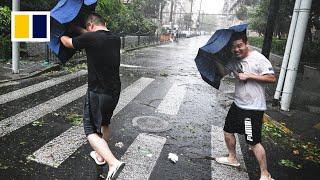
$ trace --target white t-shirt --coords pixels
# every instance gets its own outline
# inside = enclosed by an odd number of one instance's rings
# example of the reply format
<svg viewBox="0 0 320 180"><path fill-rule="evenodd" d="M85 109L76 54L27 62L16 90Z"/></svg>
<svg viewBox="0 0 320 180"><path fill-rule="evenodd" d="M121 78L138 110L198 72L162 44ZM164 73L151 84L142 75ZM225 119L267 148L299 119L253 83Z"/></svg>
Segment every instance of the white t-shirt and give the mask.
<svg viewBox="0 0 320 180"><path fill-rule="evenodd" d="M235 99L234 103L240 108L247 110L259 110L263 111L266 110L265 86L265 83L253 80L242 81L237 78L235 85ZM251 51L247 57L241 60L236 61L236 60L232 62L229 67L231 70L239 72L239 67L241 68L242 72L246 72L251 73L258 75L274 74L273 68L269 60L264 56L260 53L256 51Z"/></svg>

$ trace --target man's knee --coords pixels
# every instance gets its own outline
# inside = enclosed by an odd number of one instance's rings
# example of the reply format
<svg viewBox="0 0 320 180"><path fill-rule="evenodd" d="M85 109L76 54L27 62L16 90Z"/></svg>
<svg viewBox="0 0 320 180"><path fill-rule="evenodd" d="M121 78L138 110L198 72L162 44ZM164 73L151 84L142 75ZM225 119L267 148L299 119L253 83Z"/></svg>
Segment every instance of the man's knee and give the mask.
<svg viewBox="0 0 320 180"><path fill-rule="evenodd" d="M95 133L91 133L87 135L87 140L91 141L92 140L96 140L94 139L100 138L99 134Z"/></svg>
<svg viewBox="0 0 320 180"><path fill-rule="evenodd" d="M232 133L224 131L224 136L227 137L234 137L234 133Z"/></svg>
<svg viewBox="0 0 320 180"><path fill-rule="evenodd" d="M256 142L258 143L253 143L249 144L249 147L253 150L259 149L259 148L263 147L260 142Z"/></svg>

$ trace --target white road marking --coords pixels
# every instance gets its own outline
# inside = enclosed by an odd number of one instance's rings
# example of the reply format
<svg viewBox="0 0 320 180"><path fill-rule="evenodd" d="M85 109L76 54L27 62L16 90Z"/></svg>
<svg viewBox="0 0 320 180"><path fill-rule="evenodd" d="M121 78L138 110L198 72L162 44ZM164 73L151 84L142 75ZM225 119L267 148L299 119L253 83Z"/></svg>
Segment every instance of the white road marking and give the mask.
<svg viewBox="0 0 320 180"><path fill-rule="evenodd" d="M33 85L14 91L10 92L6 94L0 95L0 104L3 104L20 98L34 93L42 90L56 85L67 81L81 76L87 74L87 71L85 70L81 70L76 73L70 74L56 78L51 79L37 84Z"/></svg>
<svg viewBox="0 0 320 180"><path fill-rule="evenodd" d="M122 180L147 180L150 176L153 169L159 157L163 147L166 141L166 138L154 135L151 135L143 133L138 135L138 136L130 146L125 153L121 160L127 164L117 179Z"/></svg>
<svg viewBox="0 0 320 180"><path fill-rule="evenodd" d="M244 171L246 169L238 139L237 137L237 142L236 149L238 161L239 161L241 165L241 169L236 168L225 165L222 165L213 160L212 159L211 168L212 179L215 180L248 180L249 178L248 173ZM224 139L223 130L221 127L216 126L212 126L211 133L211 153L212 157L219 157L224 156L229 153L228 152L225 143Z"/></svg>
<svg viewBox="0 0 320 180"><path fill-rule="evenodd" d="M33 153L34 154L30 156L29 155L27 159L35 161L40 163L49 165L56 168L67 158L86 142L86 138L84 133L83 126L73 126L68 130L57 137L48 143L40 149Z"/></svg>
<svg viewBox="0 0 320 180"><path fill-rule="evenodd" d="M85 95L87 89L87 85L84 85L80 87L66 93L60 96L45 102L39 105L34 107L15 115L0 121L0 137L5 136L5 135L10 133L44 116L55 111L60 108L72 102Z"/></svg>
<svg viewBox="0 0 320 180"><path fill-rule="evenodd" d="M68 130L51 141L32 154L27 158L42 164L43 164L57 168L58 167L81 146L86 143L86 140L83 128L83 125L78 127L73 127ZM140 94L142 90L146 88L150 83L154 81L154 79L142 77L131 85L122 91L120 97L117 107L114 111L113 116L114 116L130 103L134 98Z"/></svg>
<svg viewBox="0 0 320 180"><path fill-rule="evenodd" d="M120 97L118 104L113 114L115 115L131 102L138 94L152 82L155 81L153 80L155 79L142 77L131 85L122 91Z"/></svg>
<svg viewBox="0 0 320 180"><path fill-rule="evenodd" d="M141 68L142 66L131 65L125 64L120 64L121 67L132 68Z"/></svg>
<svg viewBox="0 0 320 180"><path fill-rule="evenodd" d="M183 101L186 91L186 86L184 85L173 84L172 86L162 101L158 107L156 111L160 113L171 115L177 115L181 104Z"/></svg>

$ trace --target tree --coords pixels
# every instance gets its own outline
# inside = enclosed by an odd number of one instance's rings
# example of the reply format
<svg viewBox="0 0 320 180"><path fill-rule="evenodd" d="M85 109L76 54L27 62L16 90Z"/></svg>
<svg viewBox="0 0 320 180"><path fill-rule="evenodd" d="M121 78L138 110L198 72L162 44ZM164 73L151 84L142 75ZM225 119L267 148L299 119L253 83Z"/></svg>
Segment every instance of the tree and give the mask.
<svg viewBox="0 0 320 180"><path fill-rule="evenodd" d="M217 18L215 16L205 15L202 17L201 24L201 29L207 32L211 32L215 30L216 26Z"/></svg>
<svg viewBox="0 0 320 180"><path fill-rule="evenodd" d="M0 58L7 59L10 57L11 53L11 47L10 30L10 20L11 12L8 6L1 7L0 5L0 48ZM3 48L4 47L6 48Z"/></svg>
<svg viewBox="0 0 320 180"><path fill-rule="evenodd" d="M225 9L230 12L237 10L238 10L239 7L246 6L253 6L260 2L260 0L235 0L233 4L230 7L227 5L226 4L226 3L230 3L230 1L225 1L225 7L229 7L229 8L230 9Z"/></svg>
<svg viewBox="0 0 320 180"><path fill-rule="evenodd" d="M250 29L254 30L259 33L260 37L262 35L266 27L267 15L268 0L262 0L259 4L253 7L249 8L248 14L249 18L248 20Z"/></svg>
<svg viewBox="0 0 320 180"><path fill-rule="evenodd" d="M106 19L108 26L112 31L122 33L154 33L157 27L154 23L144 17L143 13L140 11L144 4L139 4L140 0L135 1L131 4L127 6L123 5L122 3L117 0L99 0L97 5L96 11L100 14Z"/></svg>
<svg viewBox="0 0 320 180"><path fill-rule="evenodd" d="M240 20L245 21L243 20L247 20L248 16L248 10L247 6L243 5L242 4L236 13L236 17Z"/></svg>
<svg viewBox="0 0 320 180"><path fill-rule="evenodd" d="M267 23L265 32L264 37L263 45L262 49L262 53L265 57L269 58L269 55L271 51L272 40L273 36L274 28L276 21L276 19L278 12L280 4L280 1L278 0L270 0L269 10Z"/></svg>
<svg viewBox="0 0 320 180"><path fill-rule="evenodd" d="M168 0L133 0L131 4L130 3L129 8L133 9L136 13L138 13L142 16L146 18L157 18L159 17L160 3L161 3L162 10Z"/></svg>
<svg viewBox="0 0 320 180"><path fill-rule="evenodd" d="M20 9L24 11L47 11L51 9L58 1L59 0L21 0L20 3ZM1 0L0 5L1 6L7 6L11 8L12 6L12 0Z"/></svg>
<svg viewBox="0 0 320 180"><path fill-rule="evenodd" d="M10 31L11 27L10 29L11 25L10 27L11 22L10 21L11 17L9 16L11 16L11 12L9 8L9 7L6 6L2 7L0 5L0 33L1 37L5 36L9 36L10 35Z"/></svg>

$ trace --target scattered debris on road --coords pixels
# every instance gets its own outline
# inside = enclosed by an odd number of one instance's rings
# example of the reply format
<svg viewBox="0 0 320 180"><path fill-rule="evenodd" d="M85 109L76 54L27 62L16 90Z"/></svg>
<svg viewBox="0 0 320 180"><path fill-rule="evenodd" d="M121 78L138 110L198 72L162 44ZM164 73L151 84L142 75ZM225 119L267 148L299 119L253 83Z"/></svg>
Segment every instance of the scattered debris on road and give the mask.
<svg viewBox="0 0 320 180"><path fill-rule="evenodd" d="M123 142L119 142L115 144L115 147L122 148L123 148L124 145Z"/></svg>
<svg viewBox="0 0 320 180"><path fill-rule="evenodd" d="M173 153L169 153L168 155L168 159L172 162L175 163L178 161L178 156L177 155Z"/></svg>

